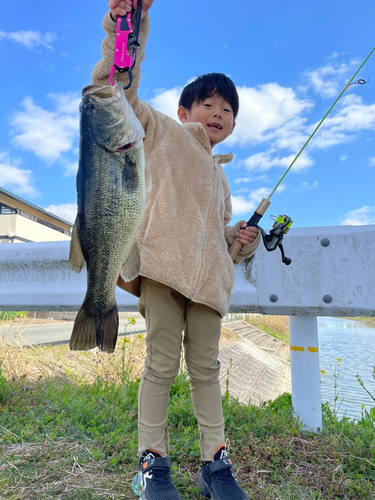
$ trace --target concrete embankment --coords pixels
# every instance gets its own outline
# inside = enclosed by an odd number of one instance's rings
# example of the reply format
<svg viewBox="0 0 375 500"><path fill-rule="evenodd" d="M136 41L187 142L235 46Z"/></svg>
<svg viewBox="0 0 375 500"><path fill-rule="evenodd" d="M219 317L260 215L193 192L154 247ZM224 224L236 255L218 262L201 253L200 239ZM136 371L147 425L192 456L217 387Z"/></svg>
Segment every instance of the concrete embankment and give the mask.
<svg viewBox="0 0 375 500"><path fill-rule="evenodd" d="M220 381L222 392L226 390L228 381L228 391L242 402L258 405L265 401L272 400L285 392L291 392L291 375L289 357L289 346L283 342L244 321L235 321L222 324L224 328L238 336L238 342L234 342L221 349L219 356L221 367Z"/></svg>

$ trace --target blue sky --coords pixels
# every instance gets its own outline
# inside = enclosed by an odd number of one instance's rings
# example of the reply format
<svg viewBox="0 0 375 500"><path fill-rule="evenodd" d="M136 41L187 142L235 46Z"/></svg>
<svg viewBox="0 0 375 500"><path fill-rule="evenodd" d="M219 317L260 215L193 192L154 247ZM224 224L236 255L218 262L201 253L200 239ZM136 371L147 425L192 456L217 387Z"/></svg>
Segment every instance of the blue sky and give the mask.
<svg viewBox="0 0 375 500"><path fill-rule="evenodd" d="M184 85L199 74L215 71L228 74L237 85L240 96L240 112L235 132L226 142L217 146L215 152L234 152L235 160L225 168L232 190L234 221L250 217L261 198L268 195L314 128L374 46L375 0L317 0L313 2L266 0L262 2L209 0L198 3L178 0L156 0L150 12L152 22L139 96L174 118L179 93ZM70 221L74 220L76 205L75 177L78 159L78 109L81 89L90 82L92 68L101 56L100 49L103 34L101 20L107 9L107 1L83 2L67 0L58 8L45 0L34 2L19 0L16 4L2 1L0 8L1 113L0 118L0 186ZM296 227L375 223L374 177L375 169L375 52L357 78L370 79L369 84L350 87L271 200L272 204L263 223L266 228L272 224L267 215L288 214Z"/></svg>

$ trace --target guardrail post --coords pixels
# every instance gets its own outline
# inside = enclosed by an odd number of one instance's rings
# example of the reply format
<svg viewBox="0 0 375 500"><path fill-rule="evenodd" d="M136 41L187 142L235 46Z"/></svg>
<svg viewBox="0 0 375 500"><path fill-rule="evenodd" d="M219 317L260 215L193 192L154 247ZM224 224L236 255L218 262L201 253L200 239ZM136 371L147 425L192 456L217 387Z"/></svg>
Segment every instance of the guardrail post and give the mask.
<svg viewBox="0 0 375 500"><path fill-rule="evenodd" d="M320 376L317 316L289 316L290 340L291 375L292 387L292 401L294 409L294 415L303 424L303 428L319 434L322 429L322 412L321 401Z"/></svg>

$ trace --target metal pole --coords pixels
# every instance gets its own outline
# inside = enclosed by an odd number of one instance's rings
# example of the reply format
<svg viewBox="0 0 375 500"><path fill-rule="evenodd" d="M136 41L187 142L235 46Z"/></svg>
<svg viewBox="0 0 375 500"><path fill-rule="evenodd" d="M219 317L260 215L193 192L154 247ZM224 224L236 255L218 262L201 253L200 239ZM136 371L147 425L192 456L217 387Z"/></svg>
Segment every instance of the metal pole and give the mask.
<svg viewBox="0 0 375 500"><path fill-rule="evenodd" d="M320 381L319 350L318 337L317 317L311 316L289 316L290 340L291 375L292 385L292 401L294 409L294 414L298 421L302 423L302 428L319 434L322 429L322 415Z"/></svg>

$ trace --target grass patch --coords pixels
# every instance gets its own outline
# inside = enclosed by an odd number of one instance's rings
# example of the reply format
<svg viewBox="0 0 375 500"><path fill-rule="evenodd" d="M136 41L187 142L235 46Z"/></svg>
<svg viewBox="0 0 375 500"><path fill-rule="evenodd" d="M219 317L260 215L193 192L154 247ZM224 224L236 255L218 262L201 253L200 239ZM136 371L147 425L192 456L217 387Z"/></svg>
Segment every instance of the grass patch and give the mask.
<svg viewBox="0 0 375 500"><path fill-rule="evenodd" d="M120 339L114 355L90 352L69 352L66 346L24 348L2 343L0 351L0 361L3 371L0 375L0 394L5 394L0 404L0 498L15 500L38 499L89 500L135 498L129 489L137 466L137 394L145 342L139 335ZM365 413L360 421L339 420L327 404L323 406L324 428L321 437L303 431L293 418L291 397L288 393L259 407L241 404L227 393L223 397L223 406L236 476L251 499L271 500L275 499L373 499L375 495L375 424L371 414ZM199 436L191 402L187 373L181 370L172 387L168 418L173 478L183 500L192 499L203 500L195 485L199 475Z"/></svg>
<svg viewBox="0 0 375 500"><path fill-rule="evenodd" d="M270 315L272 316L263 315L259 316L249 315L245 315L245 320L251 324L280 340L288 344L289 344L289 323L288 316L278 316Z"/></svg>
<svg viewBox="0 0 375 500"><path fill-rule="evenodd" d="M27 316L28 314L28 312L22 311L0 311L0 320L3 321L11 321L17 318L23 318Z"/></svg>

